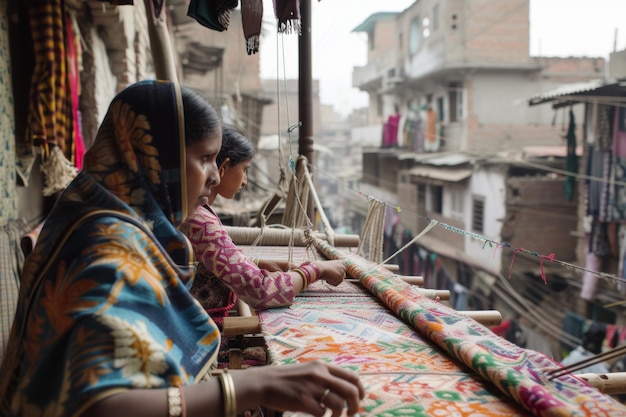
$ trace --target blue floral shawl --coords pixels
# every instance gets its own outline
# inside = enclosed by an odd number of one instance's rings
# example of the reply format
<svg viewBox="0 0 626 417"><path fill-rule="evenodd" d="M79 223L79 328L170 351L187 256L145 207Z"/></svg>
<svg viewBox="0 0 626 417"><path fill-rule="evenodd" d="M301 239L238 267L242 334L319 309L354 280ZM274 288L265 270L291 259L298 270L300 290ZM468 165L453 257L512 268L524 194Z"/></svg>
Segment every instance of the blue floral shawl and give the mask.
<svg viewBox="0 0 626 417"><path fill-rule="evenodd" d="M128 389L182 385L197 382L207 373L216 356L220 336L217 327L188 291L194 273L189 242L175 227L187 215L184 175L185 150L181 101L179 87L171 82L140 82L121 92L113 101L92 147L85 156L85 167L60 197L47 219L34 250L25 263L18 308L0 375L0 416L77 416L98 400Z"/></svg>

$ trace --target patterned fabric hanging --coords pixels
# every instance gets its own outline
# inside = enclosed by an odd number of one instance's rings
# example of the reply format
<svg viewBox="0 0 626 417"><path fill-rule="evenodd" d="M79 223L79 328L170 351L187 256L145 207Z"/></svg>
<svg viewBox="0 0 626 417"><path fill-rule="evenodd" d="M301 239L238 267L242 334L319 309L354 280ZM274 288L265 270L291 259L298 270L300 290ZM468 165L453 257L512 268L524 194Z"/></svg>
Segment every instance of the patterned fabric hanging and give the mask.
<svg viewBox="0 0 626 417"><path fill-rule="evenodd" d="M44 160L42 168L46 177L46 185L43 191L43 195L51 195L64 188L76 174L76 170L67 159L72 147L72 128L71 101L68 91L68 78L62 0L52 0L44 3L30 4L29 15L35 55L35 64L32 78L26 136L30 141L35 151L40 151Z"/></svg>
<svg viewBox="0 0 626 417"><path fill-rule="evenodd" d="M14 115L13 104L13 96L11 83L7 82L2 82L0 87L0 190L2 190L0 202L0 226L5 225L11 220L15 219L17 215L17 199L15 157ZM0 77L4 80L11 80L11 75L8 29L8 14L0 14L0 58ZM7 0L0 0L0 4L5 11L7 7Z"/></svg>

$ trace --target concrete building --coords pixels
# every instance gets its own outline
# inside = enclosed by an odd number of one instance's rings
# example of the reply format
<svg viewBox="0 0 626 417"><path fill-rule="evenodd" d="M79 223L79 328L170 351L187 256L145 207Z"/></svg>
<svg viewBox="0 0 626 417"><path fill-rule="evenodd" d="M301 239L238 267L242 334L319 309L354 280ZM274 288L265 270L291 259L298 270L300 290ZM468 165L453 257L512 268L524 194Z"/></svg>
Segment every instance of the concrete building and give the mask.
<svg viewBox="0 0 626 417"><path fill-rule="evenodd" d="M568 164L582 155L580 147L567 147L566 135L571 108L528 107L526 97L569 83L605 80L605 59L535 57L529 56L529 1L427 0L416 2L401 13L375 13L353 30L369 35L368 63L353 70L353 85L369 94L368 126L352 130L373 146L364 148L360 192L384 200L389 206L385 227L386 255L392 255L431 224L435 226L395 259L404 274L422 274L429 288L448 288L453 294L450 302L458 309L498 308L506 319L525 319L526 330L547 343L532 348L559 357L560 324L567 310L576 310L576 290L566 285L577 276L544 260L551 256L566 262L577 262L577 248L581 237L577 226L578 190L566 190ZM583 109L573 108L576 138L582 138ZM364 218L367 207L352 203L352 218ZM538 312L549 318L540 323L532 316Z"/></svg>

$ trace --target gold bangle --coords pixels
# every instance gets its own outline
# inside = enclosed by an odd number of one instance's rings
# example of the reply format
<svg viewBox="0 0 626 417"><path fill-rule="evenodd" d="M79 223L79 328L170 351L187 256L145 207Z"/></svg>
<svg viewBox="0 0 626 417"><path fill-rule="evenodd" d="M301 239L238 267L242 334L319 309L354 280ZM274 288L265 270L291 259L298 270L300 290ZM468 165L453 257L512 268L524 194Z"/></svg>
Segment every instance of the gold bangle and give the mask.
<svg viewBox="0 0 626 417"><path fill-rule="evenodd" d="M181 389L177 387L168 387L167 390L168 414L169 417L184 417L183 410L183 400L182 396Z"/></svg>
<svg viewBox="0 0 626 417"><path fill-rule="evenodd" d="M232 377L225 369L224 372L220 374L219 378L222 386L224 403L224 417L237 417L237 409L235 389Z"/></svg>
<svg viewBox="0 0 626 417"><path fill-rule="evenodd" d="M291 271L298 273L302 278L303 282L303 285L301 290L299 291L303 291L308 287L308 283L306 275L304 271L303 271L299 268L293 268Z"/></svg>

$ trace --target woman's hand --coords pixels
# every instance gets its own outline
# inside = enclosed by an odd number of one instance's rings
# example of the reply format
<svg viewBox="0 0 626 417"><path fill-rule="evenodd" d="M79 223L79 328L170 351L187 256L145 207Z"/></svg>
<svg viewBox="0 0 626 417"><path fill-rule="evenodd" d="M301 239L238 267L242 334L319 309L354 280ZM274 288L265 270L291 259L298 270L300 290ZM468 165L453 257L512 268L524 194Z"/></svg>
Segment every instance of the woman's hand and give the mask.
<svg viewBox="0 0 626 417"><path fill-rule="evenodd" d="M320 268L320 279L324 280L331 285L337 286L343 282L345 278L346 272L346 266L344 261L338 260L329 260L325 261L321 261L313 262Z"/></svg>
<svg viewBox="0 0 626 417"><path fill-rule="evenodd" d="M304 412L316 416L323 416L329 408L333 417L339 417L345 410L350 417L358 413L360 400L364 398L365 392L357 374L351 371L320 360L302 363L276 366L260 366L228 371L233 379L237 416L248 410L254 410L257 405L273 411L285 411ZM130 409L134 417L151 417L167 415L168 405L166 389L147 389L124 390L97 401L81 414L82 417L104 417L114 415L127 415ZM195 417L211 415L224 416L224 393L216 376L208 381L184 387L181 400L185 401L186 413L187 417Z"/></svg>
<svg viewBox="0 0 626 417"><path fill-rule="evenodd" d="M332 417L339 417L347 406L347 416L357 415L359 408L359 401L364 398L365 391L357 375L351 371L332 364L319 360L315 361L290 365L255 367L240 371L230 371L233 378L236 392L243 394L247 392L258 392L258 404L274 411L287 411L304 412L317 416L323 416L327 409L332 410Z"/></svg>
<svg viewBox="0 0 626 417"><path fill-rule="evenodd" d="M259 268L264 269L271 272L278 271L286 272L293 268L297 266L295 263L291 263L287 260L271 259L259 259L257 264Z"/></svg>

